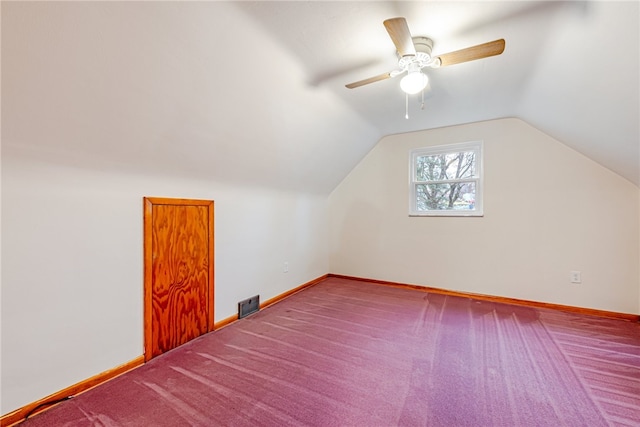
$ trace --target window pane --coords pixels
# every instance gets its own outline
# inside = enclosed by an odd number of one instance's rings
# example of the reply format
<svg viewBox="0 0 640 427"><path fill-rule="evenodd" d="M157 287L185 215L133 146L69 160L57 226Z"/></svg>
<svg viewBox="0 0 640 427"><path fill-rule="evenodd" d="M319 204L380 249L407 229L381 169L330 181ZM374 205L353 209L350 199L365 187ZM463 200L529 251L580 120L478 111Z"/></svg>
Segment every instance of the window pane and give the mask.
<svg viewBox="0 0 640 427"><path fill-rule="evenodd" d="M416 185L416 207L417 211L445 210L475 210L476 188L475 182L462 182L464 183L440 184L420 184Z"/></svg>
<svg viewBox="0 0 640 427"><path fill-rule="evenodd" d="M425 156L418 156L416 160L416 181L437 181L475 177L475 151L467 151L465 152L456 152Z"/></svg>

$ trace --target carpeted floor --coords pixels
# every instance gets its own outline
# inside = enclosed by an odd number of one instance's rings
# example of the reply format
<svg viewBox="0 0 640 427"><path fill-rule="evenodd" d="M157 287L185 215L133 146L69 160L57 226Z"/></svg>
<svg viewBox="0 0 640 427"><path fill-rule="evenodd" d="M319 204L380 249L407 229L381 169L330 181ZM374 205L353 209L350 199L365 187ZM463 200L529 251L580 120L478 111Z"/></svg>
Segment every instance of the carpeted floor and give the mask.
<svg viewBox="0 0 640 427"><path fill-rule="evenodd" d="M640 324L475 300L333 278L326 280L260 312L193 341L107 383L63 403L26 421L22 426L366 426L640 426Z"/></svg>

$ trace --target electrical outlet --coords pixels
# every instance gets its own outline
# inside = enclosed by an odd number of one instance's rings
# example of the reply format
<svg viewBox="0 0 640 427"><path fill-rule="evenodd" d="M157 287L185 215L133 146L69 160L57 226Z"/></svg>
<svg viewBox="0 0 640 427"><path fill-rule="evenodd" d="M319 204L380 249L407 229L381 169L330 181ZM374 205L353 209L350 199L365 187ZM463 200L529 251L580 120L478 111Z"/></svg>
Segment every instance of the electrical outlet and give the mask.
<svg viewBox="0 0 640 427"><path fill-rule="evenodd" d="M581 272L579 271L571 271L570 274L570 279L571 283L581 283Z"/></svg>
<svg viewBox="0 0 640 427"><path fill-rule="evenodd" d="M288 262L284 262L283 267L283 272L286 273L289 271L289 266Z"/></svg>

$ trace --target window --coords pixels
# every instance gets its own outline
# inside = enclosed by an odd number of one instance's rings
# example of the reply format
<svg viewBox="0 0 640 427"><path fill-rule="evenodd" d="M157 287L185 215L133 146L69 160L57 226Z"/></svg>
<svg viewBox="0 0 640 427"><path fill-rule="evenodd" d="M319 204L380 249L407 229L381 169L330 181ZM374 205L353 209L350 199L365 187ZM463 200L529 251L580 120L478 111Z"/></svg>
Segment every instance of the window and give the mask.
<svg viewBox="0 0 640 427"><path fill-rule="evenodd" d="M412 151L410 157L411 164L410 201L410 216L483 216L482 197L482 141L421 148Z"/></svg>

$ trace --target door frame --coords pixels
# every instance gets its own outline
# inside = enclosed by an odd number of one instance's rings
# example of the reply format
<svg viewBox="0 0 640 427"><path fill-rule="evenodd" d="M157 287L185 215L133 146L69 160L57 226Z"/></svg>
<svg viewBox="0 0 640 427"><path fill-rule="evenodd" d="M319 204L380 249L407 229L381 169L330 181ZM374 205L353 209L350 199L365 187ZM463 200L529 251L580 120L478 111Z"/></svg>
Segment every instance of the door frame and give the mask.
<svg viewBox="0 0 640 427"><path fill-rule="evenodd" d="M143 287L144 297L144 358L145 362L152 360L153 336L152 332L153 298L153 205L204 206L208 208L208 291L207 309L208 313L207 326L207 332L214 331L214 302L215 298L214 289L214 270L214 200L208 200L151 197L143 197L143 227L144 237L143 241L144 263L144 283Z"/></svg>

